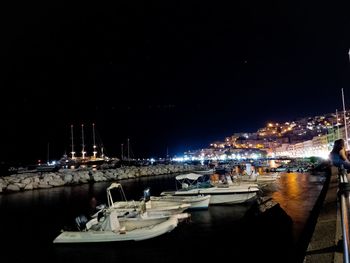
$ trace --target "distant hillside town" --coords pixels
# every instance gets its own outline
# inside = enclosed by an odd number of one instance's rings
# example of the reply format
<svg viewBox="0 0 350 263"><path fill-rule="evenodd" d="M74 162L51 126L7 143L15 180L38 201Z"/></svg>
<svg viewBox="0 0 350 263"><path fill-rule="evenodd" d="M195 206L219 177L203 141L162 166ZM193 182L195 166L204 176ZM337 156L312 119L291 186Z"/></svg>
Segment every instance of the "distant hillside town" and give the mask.
<svg viewBox="0 0 350 263"><path fill-rule="evenodd" d="M192 151L185 152L185 158L214 159L252 159L268 157L284 157L288 158L293 157L298 158L309 157L313 156L327 158L335 140L341 138L346 139L349 126L346 132L344 123L348 124L349 118L348 112L345 119L344 112L328 113L322 116L306 117L289 122L282 123L270 122L253 133L235 133L221 141L212 142L208 148Z"/></svg>

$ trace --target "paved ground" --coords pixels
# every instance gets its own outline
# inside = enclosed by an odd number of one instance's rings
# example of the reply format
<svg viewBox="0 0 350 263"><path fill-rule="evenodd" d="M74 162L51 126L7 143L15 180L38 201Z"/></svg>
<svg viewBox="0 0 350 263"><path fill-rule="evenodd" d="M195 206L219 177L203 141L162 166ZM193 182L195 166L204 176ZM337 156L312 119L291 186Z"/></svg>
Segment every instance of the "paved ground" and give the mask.
<svg viewBox="0 0 350 263"><path fill-rule="evenodd" d="M331 171L331 175L328 186L328 191L325 192L324 201L320 203L320 208L315 227L309 244L306 253L304 260L304 263L325 263L336 262L338 263L343 262L342 246L341 239L342 237L340 219L340 212L338 208L337 194L338 186L338 169L332 167ZM326 183L324 187L327 187Z"/></svg>

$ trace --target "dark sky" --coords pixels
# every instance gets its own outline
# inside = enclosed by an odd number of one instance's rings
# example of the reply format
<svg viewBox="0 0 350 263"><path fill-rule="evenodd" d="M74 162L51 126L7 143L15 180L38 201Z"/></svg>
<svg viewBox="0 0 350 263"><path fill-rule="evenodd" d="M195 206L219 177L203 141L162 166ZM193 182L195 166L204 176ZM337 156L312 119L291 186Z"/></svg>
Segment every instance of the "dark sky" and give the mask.
<svg viewBox="0 0 350 263"><path fill-rule="evenodd" d="M167 147L171 155L188 150L207 146L212 140L220 140L234 132L255 131L269 120L286 121L305 116L316 115L341 109L341 88L345 90L346 104L350 106L350 70L348 52L350 45L349 4L345 1L332 2L324 1L199 1L189 0L182 3L178 1L115 1L111 4L97 2L76 4L60 1L33 2L29 1L8 3L1 8L1 32L0 53L2 101L0 105L2 125L2 147L0 160L11 161L46 159L48 142L52 158L60 157L65 151L69 152L70 124L75 125L76 151L80 142L80 125L84 122L86 135L91 138L91 123L95 122L97 131L109 155L120 156L120 145L129 138L134 157L165 156Z"/></svg>

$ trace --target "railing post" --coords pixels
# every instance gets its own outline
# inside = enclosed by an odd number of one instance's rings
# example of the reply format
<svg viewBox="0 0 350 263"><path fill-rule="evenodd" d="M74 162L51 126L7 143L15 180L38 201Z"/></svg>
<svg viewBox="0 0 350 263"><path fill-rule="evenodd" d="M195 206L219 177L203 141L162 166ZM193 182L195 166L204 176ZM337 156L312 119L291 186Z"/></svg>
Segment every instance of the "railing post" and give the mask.
<svg viewBox="0 0 350 263"><path fill-rule="evenodd" d="M343 240L343 254L344 262L346 263L350 263L349 253L350 249L349 247L350 243L349 236L349 222L350 200L349 196L350 189L350 185L347 178L347 171L342 165L339 170L339 184L338 195L340 202L341 217L341 221Z"/></svg>

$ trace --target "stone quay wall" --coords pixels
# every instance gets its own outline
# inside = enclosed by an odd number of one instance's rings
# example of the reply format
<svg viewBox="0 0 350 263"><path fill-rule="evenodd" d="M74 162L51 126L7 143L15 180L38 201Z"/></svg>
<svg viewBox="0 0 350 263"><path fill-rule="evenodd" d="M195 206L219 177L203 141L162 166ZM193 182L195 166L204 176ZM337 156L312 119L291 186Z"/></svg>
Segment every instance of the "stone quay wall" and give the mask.
<svg viewBox="0 0 350 263"><path fill-rule="evenodd" d="M182 165L159 165L138 167L134 166L129 166L112 169L99 170L87 169L61 169L57 172L41 173L29 173L15 174L10 176L0 177L0 193L16 192L21 191L55 187L97 182L112 181L143 177L170 174L186 173L197 170L205 170L207 167L200 165Z"/></svg>

